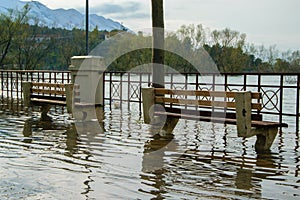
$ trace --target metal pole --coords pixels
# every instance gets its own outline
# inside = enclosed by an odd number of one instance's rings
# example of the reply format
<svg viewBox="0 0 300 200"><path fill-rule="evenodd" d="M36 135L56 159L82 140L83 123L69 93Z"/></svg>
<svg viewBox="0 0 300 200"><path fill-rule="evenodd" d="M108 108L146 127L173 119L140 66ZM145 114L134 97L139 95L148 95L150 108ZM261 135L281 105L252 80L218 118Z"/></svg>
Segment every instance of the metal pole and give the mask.
<svg viewBox="0 0 300 200"><path fill-rule="evenodd" d="M163 4L163 0L152 0L152 17L153 39L153 47L152 54L153 72L152 81L153 87L158 88L164 87L164 19Z"/></svg>
<svg viewBox="0 0 300 200"><path fill-rule="evenodd" d="M89 2L90 1L86 0L86 55L90 54L89 53Z"/></svg>

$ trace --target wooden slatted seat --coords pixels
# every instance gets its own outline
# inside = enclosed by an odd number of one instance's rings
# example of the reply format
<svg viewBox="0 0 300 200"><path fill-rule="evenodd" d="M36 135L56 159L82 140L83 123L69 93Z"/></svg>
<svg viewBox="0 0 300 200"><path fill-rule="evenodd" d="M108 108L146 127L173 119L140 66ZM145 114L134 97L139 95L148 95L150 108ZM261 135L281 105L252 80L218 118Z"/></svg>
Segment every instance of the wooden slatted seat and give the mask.
<svg viewBox="0 0 300 200"><path fill-rule="evenodd" d="M238 137L249 137L257 135L257 141L255 145L256 150L261 151L268 150L272 144L278 131L278 127L287 127L288 125L284 123L265 121L263 121L262 116L259 112L262 108L261 100L263 96L258 92L245 92L217 91L182 90L176 90L160 88L142 88L143 101L144 121L149 124L158 122L166 116L166 122L163 128L166 132L171 132L176 125L179 118L218 123L237 125ZM161 105L155 107L151 110L152 105Z"/></svg>

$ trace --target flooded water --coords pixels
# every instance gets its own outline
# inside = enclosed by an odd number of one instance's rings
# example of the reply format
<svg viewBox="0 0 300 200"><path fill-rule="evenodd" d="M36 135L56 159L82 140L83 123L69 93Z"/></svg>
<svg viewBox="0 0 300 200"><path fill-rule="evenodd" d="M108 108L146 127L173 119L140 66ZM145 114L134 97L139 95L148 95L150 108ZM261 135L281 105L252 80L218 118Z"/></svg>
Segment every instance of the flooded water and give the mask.
<svg viewBox="0 0 300 200"><path fill-rule="evenodd" d="M126 109L110 109L105 107L102 115L103 121L78 122L74 123L67 114L63 115L53 115L53 122L44 122L40 121L38 112L28 115L21 113L16 115L5 111L0 111L0 199L127 199L299 199L300 191L299 162L299 136L293 124L277 136L270 153L262 154L257 154L254 149L255 137L246 139L238 138L235 126L185 120L181 120L174 130L174 134L164 138L155 136L150 125L144 124L137 108L133 104L130 111Z"/></svg>

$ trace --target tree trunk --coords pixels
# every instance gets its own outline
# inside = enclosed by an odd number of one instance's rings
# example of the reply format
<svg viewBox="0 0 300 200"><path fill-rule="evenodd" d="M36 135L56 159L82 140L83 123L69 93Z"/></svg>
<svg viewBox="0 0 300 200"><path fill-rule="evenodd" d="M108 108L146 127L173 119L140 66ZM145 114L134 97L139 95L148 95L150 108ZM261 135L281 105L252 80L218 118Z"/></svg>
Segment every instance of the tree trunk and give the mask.
<svg viewBox="0 0 300 200"><path fill-rule="evenodd" d="M151 0L152 4L152 17L153 39L152 60L153 66L152 83L153 87L164 87L164 17L163 4L163 0Z"/></svg>

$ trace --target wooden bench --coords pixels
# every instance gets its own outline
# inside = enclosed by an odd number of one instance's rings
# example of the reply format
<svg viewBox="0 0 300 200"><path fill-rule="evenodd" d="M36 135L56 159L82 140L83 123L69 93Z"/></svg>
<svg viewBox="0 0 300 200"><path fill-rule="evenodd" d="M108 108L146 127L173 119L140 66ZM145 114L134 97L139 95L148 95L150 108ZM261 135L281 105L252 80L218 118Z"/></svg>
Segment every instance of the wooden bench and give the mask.
<svg viewBox="0 0 300 200"><path fill-rule="evenodd" d="M248 92L210 91L188 90L175 90L159 88L142 88L143 107L144 119L145 123L150 124L154 124L164 121L163 130L168 133L173 131L177 123L179 118L202 121L236 125L237 127L237 132L239 137L250 137L256 135L257 139L255 144L255 148L258 152L269 150L277 134L279 127L287 127L288 125L284 123L265 121L262 120L262 115L258 113L262 108L261 100L263 96L258 92Z"/></svg>
<svg viewBox="0 0 300 200"><path fill-rule="evenodd" d="M41 119L45 120L49 119L49 118L47 114L51 107L51 106L56 105L63 106L67 106L67 112L70 113L72 112L73 102L73 89L74 85L72 84L47 83L39 82L23 82L22 84L23 92L24 106L28 108L36 105L37 106L41 106Z"/></svg>

